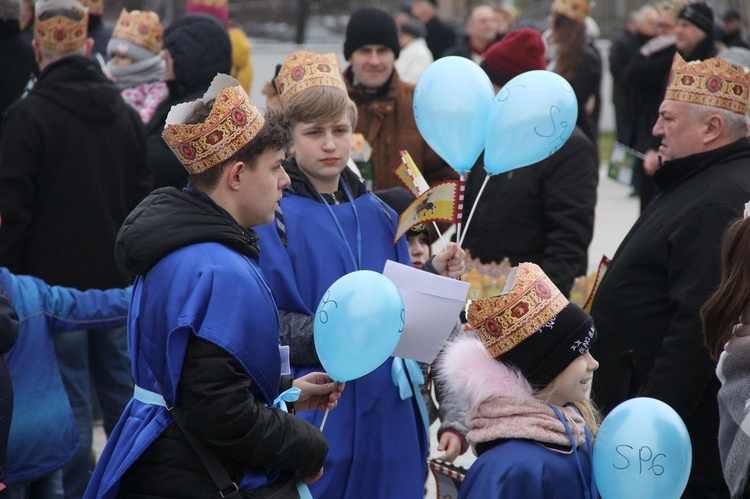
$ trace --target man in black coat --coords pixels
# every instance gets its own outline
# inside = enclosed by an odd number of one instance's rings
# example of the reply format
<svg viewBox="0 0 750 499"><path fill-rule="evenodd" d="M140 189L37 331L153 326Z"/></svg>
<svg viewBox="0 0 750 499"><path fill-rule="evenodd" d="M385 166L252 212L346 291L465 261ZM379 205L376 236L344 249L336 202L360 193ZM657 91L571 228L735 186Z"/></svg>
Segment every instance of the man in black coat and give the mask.
<svg viewBox="0 0 750 499"><path fill-rule="evenodd" d="M626 31L612 43L609 58L609 65L613 83L612 97L615 110L616 132L617 141L629 147L633 147L633 139L634 123L637 117L634 104L635 94L633 86L625 77L626 70L631 61L637 57L642 46L657 35L657 28L659 13L653 6L646 5L633 14L633 31Z"/></svg>
<svg viewBox="0 0 750 499"><path fill-rule="evenodd" d="M653 132L660 140L659 154L661 166L652 177L661 190L635 224L617 251L601 283L593 303L592 314L600 336L591 353L602 362L593 382L594 400L606 414L627 399L639 396L656 398L669 404L685 422L691 439L693 465L684 498L703 497L728 498L719 459L717 393L720 384L715 375L715 367L704 344L699 309L718 284L720 272L720 241L729 221L742 216L744 205L750 198L750 143L745 115L750 87L750 75L718 58L689 65L677 54L672 68L672 74Z"/></svg>
<svg viewBox="0 0 750 499"><path fill-rule="evenodd" d="M598 155L594 144L576 126L570 137L560 150L538 163L505 173L490 176L482 196L476 199L487 176L481 159L469 172L465 191L464 214L466 220L476 204L476 210L467 228L463 246L471 255L484 263L499 262L507 256L514 267L524 261L538 264L563 294L568 295L575 279L587 272L587 250L592 237L598 180ZM525 71L544 68L544 44L538 32L528 27L508 32L504 38L489 49L481 65L497 88L501 87L513 77Z"/></svg>
<svg viewBox="0 0 750 499"><path fill-rule="evenodd" d="M5 119L0 144L0 211L4 220L0 238L0 263L16 273L36 276L52 284L82 289L123 287L128 283L115 266L114 247L116 235L127 215L150 190L151 182L145 159L145 135L139 115L123 101L118 90L102 73L97 63L88 58L94 42L86 34L87 10L75 0L43 1L36 4L36 29L33 47L42 72L38 82L29 94L10 109ZM133 392L124 327L104 330L70 332L56 337L56 348L64 381L76 416L81 448L65 471L64 482L67 497L81 497L88 481L92 439L91 388L88 380L93 379L104 418L105 431L111 431Z"/></svg>

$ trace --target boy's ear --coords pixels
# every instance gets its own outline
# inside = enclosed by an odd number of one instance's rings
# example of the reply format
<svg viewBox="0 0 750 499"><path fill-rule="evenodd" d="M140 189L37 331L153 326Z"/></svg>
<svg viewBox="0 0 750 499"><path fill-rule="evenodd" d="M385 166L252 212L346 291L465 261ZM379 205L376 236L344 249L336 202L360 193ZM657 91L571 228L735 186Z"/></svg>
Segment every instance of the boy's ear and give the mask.
<svg viewBox="0 0 750 499"><path fill-rule="evenodd" d="M241 161L237 161L226 168L225 179L226 185L232 190L236 190L240 187L241 174L246 167L245 163Z"/></svg>

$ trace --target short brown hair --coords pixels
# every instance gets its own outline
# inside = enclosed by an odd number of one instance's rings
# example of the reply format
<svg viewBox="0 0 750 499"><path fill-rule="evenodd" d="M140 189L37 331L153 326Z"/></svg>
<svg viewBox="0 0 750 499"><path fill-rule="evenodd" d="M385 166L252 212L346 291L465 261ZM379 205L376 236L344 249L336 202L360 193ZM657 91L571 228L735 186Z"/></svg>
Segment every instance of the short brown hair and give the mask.
<svg viewBox="0 0 750 499"><path fill-rule="evenodd" d="M357 125L358 113L356 105L349 97L348 93L339 88L320 86L307 89L292 97L283 110L283 114L291 127L299 123L324 123L338 119L342 116L346 115L353 129Z"/></svg>
<svg viewBox="0 0 750 499"><path fill-rule="evenodd" d="M228 165L238 162L245 162L251 169L256 166L257 160L262 154L269 150L282 150L287 152L292 141L290 128L280 113L268 113L265 118L265 123L259 132L252 140L229 159L199 174L189 174L188 179L189 183L202 190L210 190L216 186ZM205 122L213 107L214 99L206 103L197 102L194 111L185 119L185 124L195 124Z"/></svg>

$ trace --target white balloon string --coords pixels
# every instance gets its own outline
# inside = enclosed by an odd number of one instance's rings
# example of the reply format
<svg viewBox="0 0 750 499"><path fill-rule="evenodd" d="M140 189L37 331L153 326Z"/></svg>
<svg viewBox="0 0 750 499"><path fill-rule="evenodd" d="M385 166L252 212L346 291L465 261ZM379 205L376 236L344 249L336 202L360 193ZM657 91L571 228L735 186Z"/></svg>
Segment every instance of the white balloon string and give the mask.
<svg viewBox="0 0 750 499"><path fill-rule="evenodd" d="M459 247L461 247L470 223L478 203L487 184L490 177L489 175L486 175L484 181L474 202L470 213L465 226L463 235L458 240L457 238Z"/></svg>
<svg viewBox="0 0 750 499"><path fill-rule="evenodd" d="M320 431L323 432L324 427L330 410L331 409L327 408L326 409L322 422L320 426Z"/></svg>

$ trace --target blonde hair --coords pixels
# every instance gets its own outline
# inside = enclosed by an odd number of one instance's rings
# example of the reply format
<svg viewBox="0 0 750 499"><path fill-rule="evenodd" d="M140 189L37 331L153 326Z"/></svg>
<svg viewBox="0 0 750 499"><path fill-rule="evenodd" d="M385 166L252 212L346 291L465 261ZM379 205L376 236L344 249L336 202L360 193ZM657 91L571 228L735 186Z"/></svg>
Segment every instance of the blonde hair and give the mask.
<svg viewBox="0 0 750 499"><path fill-rule="evenodd" d="M356 105L349 97L347 92L338 88L323 86L308 88L292 97L283 110L284 116L292 127L298 123L324 123L336 120L346 115L353 129L355 128L358 118L358 113Z"/></svg>
<svg viewBox="0 0 750 499"><path fill-rule="evenodd" d="M570 403L569 405L573 405L581 414L587 427L588 427L593 440L602 422L602 417L601 413L592 400L587 399L583 401ZM551 397L557 389L557 384L555 379L546 386L539 390L535 390L534 395L540 402L548 403Z"/></svg>

